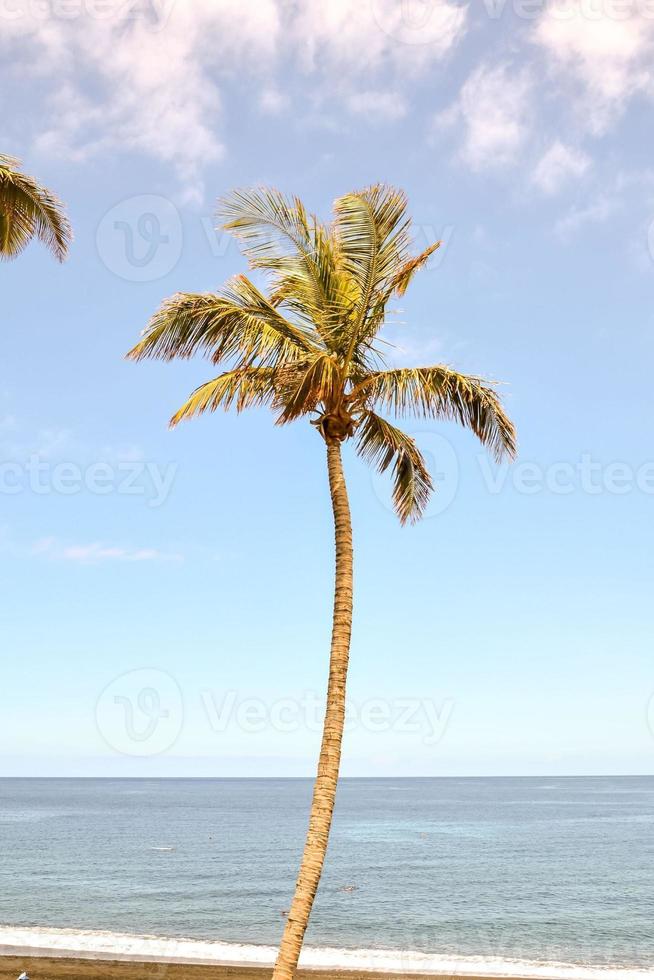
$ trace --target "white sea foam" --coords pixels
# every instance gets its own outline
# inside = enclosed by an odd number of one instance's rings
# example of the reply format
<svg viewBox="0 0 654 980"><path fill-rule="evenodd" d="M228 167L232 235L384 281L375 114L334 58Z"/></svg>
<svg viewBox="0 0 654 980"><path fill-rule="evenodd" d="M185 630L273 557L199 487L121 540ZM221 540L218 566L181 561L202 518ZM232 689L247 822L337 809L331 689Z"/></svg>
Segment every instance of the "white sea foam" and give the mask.
<svg viewBox="0 0 654 980"><path fill-rule="evenodd" d="M107 932L0 926L0 955L26 955L75 956L88 958L209 964L271 966L277 951L272 947L183 938L168 938L144 935L132 935ZM611 967L526 960L514 960L491 957L469 957L398 950L306 947L299 962L306 968L356 970L456 976L480 976L494 978L534 978L538 980L654 980L654 970L629 967Z"/></svg>

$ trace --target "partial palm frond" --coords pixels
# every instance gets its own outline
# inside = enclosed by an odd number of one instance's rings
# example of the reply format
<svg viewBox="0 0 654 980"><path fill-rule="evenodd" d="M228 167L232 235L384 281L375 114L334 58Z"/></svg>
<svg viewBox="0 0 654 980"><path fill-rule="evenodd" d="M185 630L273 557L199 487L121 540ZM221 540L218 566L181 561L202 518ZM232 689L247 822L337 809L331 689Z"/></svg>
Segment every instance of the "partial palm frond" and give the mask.
<svg viewBox="0 0 654 980"><path fill-rule="evenodd" d="M173 427L183 420L191 418L209 411L213 412L221 407L226 410L235 405L237 412L247 408L271 404L275 396L274 369L250 367L226 372L214 379L198 387L186 402L173 416L170 423Z"/></svg>
<svg viewBox="0 0 654 980"><path fill-rule="evenodd" d="M330 354L321 354L299 371L289 374L279 386L279 400L284 406L277 423L283 424L314 411L321 402L326 406L334 403L337 399L342 386L338 364Z"/></svg>
<svg viewBox="0 0 654 980"><path fill-rule="evenodd" d="M427 505L434 487L425 462L413 439L384 419L372 412L368 411L363 415L357 431L356 448L359 455L382 472L393 466L393 502L401 523L414 522L420 519Z"/></svg>
<svg viewBox="0 0 654 980"><path fill-rule="evenodd" d="M243 367L256 359L270 365L286 358L297 359L323 349L318 335L304 327L290 322L244 275L231 279L221 294L199 294L179 293L168 299L153 316L142 340L129 352L128 357L134 360L152 357L168 360L175 358L188 358L198 353L210 356L215 364L235 356Z"/></svg>
<svg viewBox="0 0 654 980"><path fill-rule="evenodd" d="M338 266L338 258L334 240L323 226L316 224L311 227L313 246L312 254L286 260L285 268L275 272L271 298L273 305L281 307L300 322L310 324L319 334L326 347L333 352L339 351L338 341L354 305L354 300L348 288L350 284L349 278L343 275Z"/></svg>
<svg viewBox="0 0 654 980"><path fill-rule="evenodd" d="M383 320L380 308L382 298L408 259L410 221L406 216L407 201L403 193L385 185L379 184L358 192L345 195L335 201L335 225L343 269L352 279L358 293L348 349L348 357L359 342L377 332Z"/></svg>
<svg viewBox="0 0 654 980"><path fill-rule="evenodd" d="M224 227L242 242L244 253L255 268L276 268L293 255L312 255L313 247L309 217L300 199L295 197L290 200L275 188L257 188L236 190L219 201L217 215L224 223Z"/></svg>
<svg viewBox="0 0 654 980"><path fill-rule="evenodd" d="M389 291L399 297L404 295L415 273L425 266L432 254L442 245L442 241L438 241L431 245L418 255L407 260L394 276L389 288Z"/></svg>
<svg viewBox="0 0 654 980"><path fill-rule="evenodd" d="M275 278L271 301L275 305L284 304L304 322L309 322L320 334L325 344L334 350L332 340L347 308L347 297L343 297L343 278L339 271L334 238L314 215L309 215L300 199L296 197L289 199L276 189L256 188L248 190L237 190L219 202L218 215L224 222L224 228L240 241L252 267L272 273Z"/></svg>
<svg viewBox="0 0 654 980"><path fill-rule="evenodd" d="M476 377L461 374L443 365L429 367L398 369L374 373L355 387L350 396L351 405L379 406L399 417L412 415L453 420L472 430L482 444L489 448L497 460L507 457L514 458L516 451L516 435L514 426L504 410L496 390L491 385Z"/></svg>
<svg viewBox="0 0 654 980"><path fill-rule="evenodd" d="M438 241L427 248L417 255L405 259L399 266L393 276L389 278L384 286L376 291L366 319L365 326L364 340L369 342L378 332L385 322L388 312L388 304L393 297L400 297L404 295L415 274L424 267L433 253L441 246L442 242Z"/></svg>
<svg viewBox="0 0 654 980"><path fill-rule="evenodd" d="M67 254L72 238L72 230L61 202L46 188L20 170L19 160L0 154L0 259L11 259L18 255L34 237L40 240L59 261L63 261Z"/></svg>

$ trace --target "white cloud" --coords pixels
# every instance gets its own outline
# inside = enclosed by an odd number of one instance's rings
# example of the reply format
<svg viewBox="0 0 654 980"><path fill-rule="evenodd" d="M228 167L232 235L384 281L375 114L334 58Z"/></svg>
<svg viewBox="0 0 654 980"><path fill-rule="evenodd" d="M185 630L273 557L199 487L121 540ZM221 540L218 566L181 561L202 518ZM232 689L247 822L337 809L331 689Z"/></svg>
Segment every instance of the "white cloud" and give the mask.
<svg viewBox="0 0 654 980"><path fill-rule="evenodd" d="M39 429L30 436L26 436L14 416L8 416L10 424L0 425L0 453L6 461L15 461L32 456L37 456L42 459L52 459L66 453L71 454L78 448L78 442L72 431L65 428L48 427Z"/></svg>
<svg viewBox="0 0 654 980"><path fill-rule="evenodd" d="M56 560L85 564L95 564L105 562L112 562L177 561L181 560L181 554L169 553L153 548L137 548L105 544L101 542L95 542L88 544L62 544L56 539L51 537L36 541L31 550L32 555L45 557Z"/></svg>
<svg viewBox="0 0 654 980"><path fill-rule="evenodd" d="M435 120L437 126L444 127L460 124L462 128L463 140L460 152L463 160L475 171L514 163L530 129L529 112L529 103L532 92L532 80L526 71L512 72L507 65L488 66L482 63L466 80L455 103Z"/></svg>
<svg viewBox="0 0 654 980"><path fill-rule="evenodd" d="M578 85L572 97L584 126L597 134L603 132L620 116L635 93L652 88L653 79L651 65L654 48L654 20L639 13L638 4L627 8L625 17L612 16L610 3L603 11L601 5L594 6L590 16L588 0L562 0L556 4L546 4L532 38L548 57L550 67L563 70Z"/></svg>
<svg viewBox="0 0 654 980"><path fill-rule="evenodd" d="M636 95L654 99L654 17L647 15L644 4L610 0L601 5L590 0L559 0L555 3L545 3L525 35L516 35L522 67L516 70L505 63L481 62L466 79L454 103L435 118L437 128L456 127L460 142L460 158L474 171L519 163L533 138L549 128L544 94L560 116L571 110L580 134L601 135L615 125ZM547 194L554 194L566 181L583 176L593 163L588 153L567 144L551 133L549 149L541 156L528 180ZM605 208L594 203L588 208L590 215ZM538 71L547 79L547 85L537 84ZM587 220L580 216L569 218L573 224Z"/></svg>
<svg viewBox="0 0 654 980"><path fill-rule="evenodd" d="M283 112L289 106L289 98L277 88L273 87L266 87L261 93L259 100L259 106L264 113L272 115L277 115Z"/></svg>
<svg viewBox="0 0 654 980"><path fill-rule="evenodd" d="M44 460L90 461L117 464L143 461L145 457L143 449L134 443L96 445L83 438L71 429L56 426L42 427L32 430L20 425L15 416L9 415L0 419L0 455L4 460L13 462L26 461L34 457Z"/></svg>
<svg viewBox="0 0 654 980"><path fill-rule="evenodd" d="M374 69L392 67L406 73L415 73L447 53L463 35L467 19L467 8L450 0L431 0L427 3L399 3L395 0L302 0L294 5L287 26L289 36L297 50L305 70L333 69L351 76L368 75Z"/></svg>
<svg viewBox="0 0 654 980"><path fill-rule="evenodd" d="M258 0L256 5L243 5L235 0L190 0L168 4L162 22L153 24L145 15L131 13L140 7L115 0L109 16L97 17L86 11L75 17L40 16L27 6L22 16L2 23L6 38L16 52L18 43L37 61L39 74L52 80L49 124L38 140L38 148L79 160L110 150L139 150L173 165L191 197L199 194L201 166L222 156L223 146L217 134L222 99L211 67L226 60L262 63L272 53L278 29L278 10L273 0Z"/></svg>
<svg viewBox="0 0 654 980"><path fill-rule="evenodd" d="M386 331L385 338L392 345L386 355L391 366L419 366L437 363L443 360L445 345L442 338L429 335L427 331L421 332L419 328L391 328ZM450 347L447 353L452 353Z"/></svg>
<svg viewBox="0 0 654 980"><path fill-rule="evenodd" d="M96 454L99 459L105 462L116 463L130 463L145 462L145 457L144 450L138 445L131 443L125 443L116 445L108 444L103 445Z"/></svg>
<svg viewBox="0 0 654 980"><path fill-rule="evenodd" d="M601 190L597 190L597 181L595 197L589 203L574 206L556 222L555 231L563 239L568 239L581 228L588 224L599 224L614 218L629 207L636 207L641 216L650 215L654 210L654 170L646 168L638 170L620 170L602 181Z"/></svg>
<svg viewBox="0 0 654 980"><path fill-rule="evenodd" d="M590 157L582 151L567 146L557 140L550 147L538 162L532 176L532 182L547 194L555 194L568 179L582 176L589 168L591 164Z"/></svg>
<svg viewBox="0 0 654 980"><path fill-rule="evenodd" d="M42 151L76 161L116 151L139 151L173 166L190 199L201 196L203 165L221 158L224 151L221 113L223 80L239 75L258 91L259 106L266 112L281 112L289 95L273 82L279 68L303 77L303 90L313 97L346 101L358 113L369 93L360 84L376 72L383 74L385 94L376 106L387 120L400 117L405 80L450 52L466 29L467 7L449 0L431 0L418 20L394 0L301 0L260 0L245 5L239 0L151 0L151 4L131 4L121 0L104 0L100 17L91 3L67 4L77 15L55 16L52 8L17 0L14 16L3 19L3 41L9 46L22 82L49 83L44 126L36 142Z"/></svg>
<svg viewBox="0 0 654 980"><path fill-rule="evenodd" d="M407 113L407 104L403 97L398 93L379 91L362 91L351 95L347 101L348 108L354 113L360 115L373 122L393 121L404 117Z"/></svg>
<svg viewBox="0 0 654 980"><path fill-rule="evenodd" d="M589 223L600 223L605 221L615 212L617 205L617 200L602 196L595 201L583 207L573 207L565 216L558 220L555 226L555 231L561 238L566 239L576 232L583 226Z"/></svg>

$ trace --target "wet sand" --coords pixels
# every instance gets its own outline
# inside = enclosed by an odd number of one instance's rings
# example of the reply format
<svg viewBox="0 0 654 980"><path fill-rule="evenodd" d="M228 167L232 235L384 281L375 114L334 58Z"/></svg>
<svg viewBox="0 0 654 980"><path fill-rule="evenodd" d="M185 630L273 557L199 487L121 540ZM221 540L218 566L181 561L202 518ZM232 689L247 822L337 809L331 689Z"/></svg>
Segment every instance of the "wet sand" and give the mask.
<svg viewBox="0 0 654 980"><path fill-rule="evenodd" d="M0 956L0 980L15 980L22 971L28 971L31 980L270 980L271 968L150 962L117 961L59 958L24 955L20 956ZM299 970L297 980L405 980L407 974L325 970ZM466 980L483 980L479 978L466 977ZM430 980L423 973L422 980Z"/></svg>

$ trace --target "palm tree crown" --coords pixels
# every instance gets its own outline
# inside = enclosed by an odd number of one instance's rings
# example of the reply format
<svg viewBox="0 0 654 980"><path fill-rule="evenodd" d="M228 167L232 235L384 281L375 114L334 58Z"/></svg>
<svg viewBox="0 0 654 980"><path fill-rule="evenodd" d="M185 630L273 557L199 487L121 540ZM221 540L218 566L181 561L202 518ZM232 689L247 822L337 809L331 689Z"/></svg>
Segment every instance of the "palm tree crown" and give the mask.
<svg viewBox="0 0 654 980"><path fill-rule="evenodd" d="M405 194L381 184L336 199L332 223L326 224L307 212L301 201L270 189L236 191L219 203L225 229L238 238L251 268L264 274L269 284L267 295L246 275L235 276L219 292L206 294L179 293L167 300L157 312L129 357L188 358L199 353L230 368L196 390L172 418L171 424L218 408L270 406L279 425L309 415L327 442L354 439L357 452L381 471L392 468L394 506L402 523L419 519L434 488L424 460L413 440L379 413L453 420L470 429L497 459L515 454L515 429L504 411L493 385L441 365L387 370L380 349L379 335L392 299L404 294L414 275L441 243L437 242L415 256L411 250L411 227Z"/></svg>
<svg viewBox="0 0 654 980"><path fill-rule="evenodd" d="M33 237L37 237L60 262L65 258L72 238L72 231L61 202L46 188L41 185L32 177L21 171L19 161L12 157L0 153L0 259L12 259L22 252Z"/></svg>

